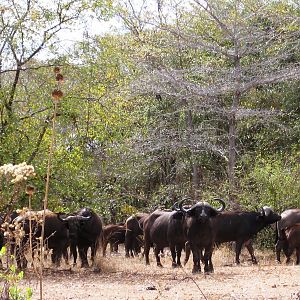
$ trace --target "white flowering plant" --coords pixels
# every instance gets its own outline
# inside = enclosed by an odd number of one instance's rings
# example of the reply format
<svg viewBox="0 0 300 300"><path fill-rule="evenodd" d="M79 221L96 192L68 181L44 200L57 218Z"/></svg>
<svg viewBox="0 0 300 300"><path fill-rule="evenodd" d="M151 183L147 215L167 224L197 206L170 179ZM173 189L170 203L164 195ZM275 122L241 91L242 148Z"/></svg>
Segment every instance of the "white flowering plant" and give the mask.
<svg viewBox="0 0 300 300"><path fill-rule="evenodd" d="M8 204L13 204L18 198L21 192L25 190L26 183L28 180L36 175L33 165L28 165L24 162L16 165L11 164L11 163L0 166L0 204L1 208Z"/></svg>

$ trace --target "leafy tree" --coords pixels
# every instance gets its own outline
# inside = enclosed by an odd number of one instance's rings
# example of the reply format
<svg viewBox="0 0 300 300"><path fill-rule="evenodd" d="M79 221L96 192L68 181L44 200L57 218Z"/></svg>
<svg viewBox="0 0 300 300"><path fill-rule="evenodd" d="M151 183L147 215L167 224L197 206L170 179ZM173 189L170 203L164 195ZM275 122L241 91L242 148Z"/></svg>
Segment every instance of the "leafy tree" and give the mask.
<svg viewBox="0 0 300 300"><path fill-rule="evenodd" d="M133 85L134 92L145 95L159 95L163 99L173 100L178 111L173 111L172 117L181 113L186 116L187 121L181 135L177 136L170 133L168 125L161 123L161 134L153 133L160 138L150 144L152 149L163 144L164 138L170 150L172 147L189 150L191 156L201 157L199 153L213 153L227 163L227 171L229 183L229 195L233 205L237 205L237 182L236 178L237 154L240 148L238 126L244 120L250 117L263 118L265 122L281 113L277 109L268 107L256 107L256 97L249 97L253 92L265 89L270 90L283 82L299 79L299 60L297 54L299 43L299 14L297 6L283 1L223 1L219 0L203 1L194 0L182 5L170 1L164 2L165 6L161 4L157 15L146 22L145 28L154 34L159 30L165 34L157 34L155 46L149 50L150 59L138 60L144 67L143 75ZM178 54L179 59L174 63L172 54L165 49L171 49ZM132 12L131 19L145 21ZM147 41L143 40L142 50ZM158 56L153 48L160 51ZM163 56L164 51L170 55ZM139 33L139 39L143 36Z"/></svg>
<svg viewBox="0 0 300 300"><path fill-rule="evenodd" d="M0 17L0 38L1 42L0 47L0 129L1 135L0 164L21 162L25 161L36 166L37 176L35 180L38 190L34 208L40 208L41 204L42 192L44 188L46 169L46 158L51 138L50 125L53 116L53 110L51 98L51 93L56 84L52 66L70 63L61 56L61 41L58 34L69 27L84 22L83 15L95 13L100 17L108 14L111 1L88 1L78 0L74 1L62 0L51 3L40 1L16 1L6 0L1 2ZM73 169L57 168L52 171L63 170L74 171L75 166L74 162L78 157L78 153L82 153L81 148L66 158L65 164L66 168L73 164ZM60 159L58 163L62 163L60 155L65 151L63 143L64 129L62 125L57 137L58 147L57 155ZM63 123L67 120L63 117L69 113L66 101L62 101L58 112L59 122ZM51 57L55 54L55 59L49 59L45 57ZM71 156L73 163L68 164ZM78 179L77 184L82 185ZM68 91L64 91L67 96ZM53 174L52 178L57 177ZM71 82L67 80L67 84Z"/></svg>

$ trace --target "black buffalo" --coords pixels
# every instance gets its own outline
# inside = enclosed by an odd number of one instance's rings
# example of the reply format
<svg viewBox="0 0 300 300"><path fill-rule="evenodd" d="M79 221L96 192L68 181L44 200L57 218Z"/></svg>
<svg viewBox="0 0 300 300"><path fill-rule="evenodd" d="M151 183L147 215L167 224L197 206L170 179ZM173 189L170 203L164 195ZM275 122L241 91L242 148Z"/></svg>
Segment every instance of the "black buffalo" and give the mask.
<svg viewBox="0 0 300 300"><path fill-rule="evenodd" d="M212 225L214 229L215 233L215 243L220 244L226 242L235 242L235 260L237 264L241 263L239 257L241 252L242 246L245 245L251 255L251 259L253 263L257 263L252 244L252 240L255 235L260 231L267 226L276 222L280 220L280 216L276 213L269 207L265 206L260 211L256 212L235 211L229 212L230 211L223 212L217 215L212 221ZM189 254L189 250L187 246L186 253L186 261L188 260Z"/></svg>
<svg viewBox="0 0 300 300"><path fill-rule="evenodd" d="M252 238L260 231L267 226L276 222L280 220L280 216L276 213L270 208L265 205L260 211L256 211L247 212L243 211L239 212L234 211L232 212L224 212L218 215L213 221L213 225L216 231L216 237L215 239L216 243L221 243L233 241L235 242L235 260L238 265L240 261L239 258L243 244L246 246L251 256L252 262L256 263L257 261L254 255L254 252L252 244Z"/></svg>
<svg viewBox="0 0 300 300"><path fill-rule="evenodd" d="M69 230L71 252L74 258L74 264L76 264L77 254L77 248L81 261L81 267L89 267L88 261L87 254L88 249L91 248L91 258L93 262L102 237L102 221L100 217L92 210L88 208L83 208L78 212L74 215L64 217L60 215L60 218Z"/></svg>
<svg viewBox="0 0 300 300"><path fill-rule="evenodd" d="M125 253L126 257L130 257L130 254L132 257L134 252L135 254L135 249L137 248L137 244L139 241L139 236L143 235L143 225L144 221L148 216L150 214L144 213L138 213L128 218L125 223L126 230L125 237Z"/></svg>
<svg viewBox="0 0 300 300"><path fill-rule="evenodd" d="M203 261L204 259L204 272L213 272L212 255L213 248L215 241L215 230L212 223L213 218L217 217L225 208L225 202L221 199L216 198L215 200L221 203L221 208L216 209L206 202L199 202L187 209L183 207L183 201L181 201L176 209L184 213L184 220L183 225L185 234L188 242L191 248L193 255L193 273L197 273L201 271L200 262L202 256L202 252L204 249Z"/></svg>
<svg viewBox="0 0 300 300"><path fill-rule="evenodd" d="M184 214L180 211L174 211L170 212L158 210L156 210L145 219L144 224L144 252L146 264L149 264L149 249L153 243L156 260L158 266L162 266L160 259L159 253L162 252L165 247L169 247L171 251L172 259L172 266L175 267L181 265L180 259L182 250L184 246L186 239L184 235L183 228L183 224Z"/></svg>
<svg viewBox="0 0 300 300"><path fill-rule="evenodd" d="M30 227L31 222L32 242L33 248L40 248L38 242L42 234L42 227L41 223L43 219L44 210L40 211L34 211L23 213L10 221L10 226L6 227L9 242L11 243L12 248L16 255L17 267L24 270L27 266L27 259L25 255L29 245ZM62 256L66 251L68 244L69 234L67 229L58 217L58 215L47 209L45 214L44 237L44 242L48 249L52 249L51 260L57 267L59 264Z"/></svg>
<svg viewBox="0 0 300 300"><path fill-rule="evenodd" d="M300 223L300 209L296 208L297 209L289 209L282 212L281 216L281 220L276 223L276 247L275 245L276 253L276 258L279 263L280 261L280 254L281 250L284 250L285 255L287 256L288 246L288 244L285 233L285 229L286 229L296 224L296 223Z"/></svg>

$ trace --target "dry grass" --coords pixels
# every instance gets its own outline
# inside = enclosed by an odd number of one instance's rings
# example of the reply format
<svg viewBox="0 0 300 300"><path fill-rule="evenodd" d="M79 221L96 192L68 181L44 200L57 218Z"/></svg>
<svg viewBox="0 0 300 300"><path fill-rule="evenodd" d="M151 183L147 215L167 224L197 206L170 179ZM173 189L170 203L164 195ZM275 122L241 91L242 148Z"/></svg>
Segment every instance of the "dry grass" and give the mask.
<svg viewBox="0 0 300 300"><path fill-rule="evenodd" d="M274 253L256 251L256 255L259 261L259 265L252 265L248 254L244 250L241 256L241 266L234 265L234 254L227 246L215 251L213 258L215 273L208 275L200 274L192 275L192 258L185 267L173 269L171 265L171 259L168 253L161 260L164 267L160 268L156 266L154 255L150 256L150 266L146 266L143 258L139 257L129 259L124 257L124 254L98 258L97 268L81 269L77 267L63 266L58 270L49 269L45 270L44 299L90 299L94 300L105 299L135 299L139 300L170 299L174 300L201 299L300 299L300 267L296 266L276 265L274 261ZM37 286L34 274L28 271L24 284L32 286L35 292L33 300L37 299Z"/></svg>

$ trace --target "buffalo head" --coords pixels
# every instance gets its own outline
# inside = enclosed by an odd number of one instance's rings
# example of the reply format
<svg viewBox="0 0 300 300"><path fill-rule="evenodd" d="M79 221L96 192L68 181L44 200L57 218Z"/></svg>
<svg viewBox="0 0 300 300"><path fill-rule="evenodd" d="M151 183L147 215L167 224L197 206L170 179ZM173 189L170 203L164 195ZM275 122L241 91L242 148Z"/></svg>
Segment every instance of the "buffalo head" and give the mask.
<svg viewBox="0 0 300 300"><path fill-rule="evenodd" d="M80 230L84 225L86 223L91 219L91 216L85 216L73 215L65 217L64 217L60 214L58 214L58 218L62 221L63 221L65 225L69 231L69 234L70 238L76 240L78 233Z"/></svg>
<svg viewBox="0 0 300 300"><path fill-rule="evenodd" d="M183 212L186 216L191 217L200 222L206 222L209 218L217 216L217 215L225 209L225 203L222 199L216 198L213 200L217 200L222 205L217 209L211 206L209 203L205 202L198 202L189 208L185 208L183 205L184 199L183 200L179 202L178 206L176 206L176 210Z"/></svg>
<svg viewBox="0 0 300 300"><path fill-rule="evenodd" d="M263 219L266 224L272 224L280 220L281 218L281 216L274 212L270 207L266 206L263 206L260 211L260 215L259 217Z"/></svg>

